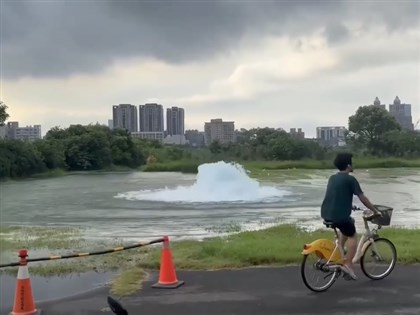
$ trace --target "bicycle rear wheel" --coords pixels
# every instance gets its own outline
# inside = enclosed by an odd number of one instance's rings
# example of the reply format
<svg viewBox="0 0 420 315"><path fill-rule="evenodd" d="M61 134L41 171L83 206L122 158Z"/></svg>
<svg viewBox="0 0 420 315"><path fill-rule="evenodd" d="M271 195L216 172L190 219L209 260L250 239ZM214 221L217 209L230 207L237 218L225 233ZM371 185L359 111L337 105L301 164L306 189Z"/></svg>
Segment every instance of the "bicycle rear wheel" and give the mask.
<svg viewBox="0 0 420 315"><path fill-rule="evenodd" d="M336 280L338 276L337 270L332 271L326 270L325 265L326 261L318 257L315 253L304 255L301 265L301 273L302 279L307 288L315 292L321 292L325 291L333 285ZM320 284L316 284L316 282L320 281Z"/></svg>
<svg viewBox="0 0 420 315"><path fill-rule="evenodd" d="M366 249L362 256L360 261L361 269L366 276L371 279L376 280L380 280L388 276L393 270L395 266L397 259L397 254L396 249L394 245L390 240L383 238L378 238L374 240L374 242L369 244Z"/></svg>

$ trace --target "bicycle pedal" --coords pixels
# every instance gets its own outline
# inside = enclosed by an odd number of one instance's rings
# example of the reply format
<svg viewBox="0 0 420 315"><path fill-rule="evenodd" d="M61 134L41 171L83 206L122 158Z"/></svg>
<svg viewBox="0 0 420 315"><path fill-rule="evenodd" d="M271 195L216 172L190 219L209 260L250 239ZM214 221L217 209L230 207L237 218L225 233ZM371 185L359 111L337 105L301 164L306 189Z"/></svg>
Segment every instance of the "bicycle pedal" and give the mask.
<svg viewBox="0 0 420 315"><path fill-rule="evenodd" d="M351 276L345 273L343 275L343 279L347 281L353 280Z"/></svg>
<svg viewBox="0 0 420 315"><path fill-rule="evenodd" d="M357 279L353 279L349 274L345 273L343 273L343 279L347 281L353 281L351 280L355 281Z"/></svg>

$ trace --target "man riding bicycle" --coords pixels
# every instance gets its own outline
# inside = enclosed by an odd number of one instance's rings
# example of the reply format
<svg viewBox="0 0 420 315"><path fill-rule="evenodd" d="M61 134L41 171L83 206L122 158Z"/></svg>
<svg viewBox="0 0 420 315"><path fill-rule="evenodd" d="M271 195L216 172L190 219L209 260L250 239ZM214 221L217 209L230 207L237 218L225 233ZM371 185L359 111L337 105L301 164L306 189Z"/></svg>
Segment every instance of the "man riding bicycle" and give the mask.
<svg viewBox="0 0 420 315"><path fill-rule="evenodd" d="M348 153L338 153L333 163L339 171L329 178L325 195L321 208L321 217L326 221L332 222L339 230L342 247L347 242L347 252L344 265L343 270L347 275L346 279L351 279L356 280L357 278L353 270L354 268L352 261L357 251L357 235L354 220L351 216L351 212L353 207L353 195L357 195L362 203L373 212L373 216L381 215L364 194L357 179L348 173L353 172L352 161L352 154Z"/></svg>

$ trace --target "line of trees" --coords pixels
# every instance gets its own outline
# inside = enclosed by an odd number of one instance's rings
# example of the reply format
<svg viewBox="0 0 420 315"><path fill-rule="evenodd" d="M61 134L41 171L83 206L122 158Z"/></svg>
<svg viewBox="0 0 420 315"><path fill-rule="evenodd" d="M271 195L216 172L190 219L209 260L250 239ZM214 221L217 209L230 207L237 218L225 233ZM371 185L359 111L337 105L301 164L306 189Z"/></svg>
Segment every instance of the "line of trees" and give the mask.
<svg viewBox="0 0 420 315"><path fill-rule="evenodd" d="M0 142L0 177L23 177L38 173L56 169L61 169L73 171L84 170L100 170L114 165L125 166L134 168L144 163L145 159L144 154L140 146L133 142L132 137L124 130L112 130L104 126L96 125L85 126L77 125L66 129L52 128L46 135L44 139L33 141L5 140Z"/></svg>
<svg viewBox="0 0 420 315"><path fill-rule="evenodd" d="M208 149L214 154L245 160L287 160L316 159L321 160L332 157L338 151L343 150L350 151L359 156L386 157L415 158L420 157L420 132L402 129L395 119L387 110L377 106L361 106L348 120L348 130L345 136L346 147L337 148L327 147L319 144L316 140L308 139L296 139L283 130L270 128L258 128L245 131L241 134L236 143L228 145L221 145L217 142L213 142Z"/></svg>
<svg viewBox="0 0 420 315"><path fill-rule="evenodd" d="M50 170L61 169L70 171L106 169L115 166L122 166L136 168L150 161L166 162L180 160L203 162L223 159L228 160L274 160L329 159L336 150L349 150L359 155L407 157L420 157L420 132L402 130L394 118L384 109L374 106L363 106L358 109L355 114L349 117L349 129L346 136L347 148L327 148L316 141L308 139L296 139L282 129L258 128L243 131L234 144L223 145L215 141L207 148L198 149L176 146L164 146L158 142L133 138L127 131L120 129L112 130L105 126L97 125L76 125L63 129L56 127L48 131L44 139L34 141L0 140L0 178L11 177L25 177ZM7 120L7 105L0 103L0 126Z"/></svg>

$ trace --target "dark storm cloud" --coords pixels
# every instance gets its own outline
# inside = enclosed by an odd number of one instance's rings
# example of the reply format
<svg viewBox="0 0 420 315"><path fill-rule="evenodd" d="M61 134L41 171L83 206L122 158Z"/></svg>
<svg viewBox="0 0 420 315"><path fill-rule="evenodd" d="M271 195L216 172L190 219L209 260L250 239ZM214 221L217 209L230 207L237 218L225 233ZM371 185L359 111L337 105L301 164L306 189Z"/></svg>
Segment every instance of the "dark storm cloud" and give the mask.
<svg viewBox="0 0 420 315"><path fill-rule="evenodd" d="M409 27L418 22L419 16L419 5L417 1L394 4L389 2L378 2L365 4L357 2L331 1L275 1L271 2L207 1L76 1L16 1L2 2L2 44L3 78L15 78L24 76L47 77L60 77L75 73L90 73L100 71L115 60L141 56L157 58L172 63L179 63L204 60L224 53L234 48L244 39L251 40L260 39L270 34L296 36L308 33L319 27L325 27L325 36L332 44L347 40L350 35L342 20L353 19L364 21L366 25L384 23L390 31Z"/></svg>

